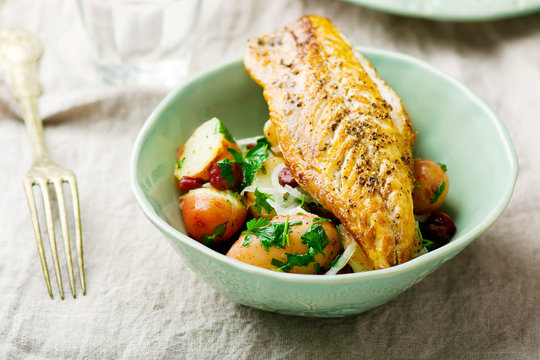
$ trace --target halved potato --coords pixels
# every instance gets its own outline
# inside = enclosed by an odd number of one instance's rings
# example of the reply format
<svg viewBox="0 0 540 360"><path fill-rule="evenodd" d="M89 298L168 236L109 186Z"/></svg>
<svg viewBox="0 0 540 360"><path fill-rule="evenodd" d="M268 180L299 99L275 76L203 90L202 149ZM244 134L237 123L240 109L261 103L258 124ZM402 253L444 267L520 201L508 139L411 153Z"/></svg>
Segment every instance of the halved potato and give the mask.
<svg viewBox="0 0 540 360"><path fill-rule="evenodd" d="M193 133L182 148L180 149L175 171L175 175L179 181L185 176L195 178L199 178L208 181L210 177L209 171L213 164L222 159L227 158L234 159L227 149L232 148L240 152L241 151L227 129L220 120L216 118L212 118L199 126Z"/></svg>
<svg viewBox="0 0 540 360"><path fill-rule="evenodd" d="M268 238L265 242L266 246L261 242L260 235L253 231L243 235L234 243L225 256L230 257L249 264L272 270L277 270L288 263L290 265L281 270L293 273L314 274L319 273L318 269L325 271L340 252L339 237L335 227L331 222L323 221L314 215L292 215L288 217L283 214L272 219L267 226L266 238L274 236L281 233L272 231L275 225L286 223L288 218L288 232L289 242L280 245L268 245ZM322 249L311 258L308 254L308 248L318 244ZM303 257L307 260L305 264L289 263L289 259L298 256ZM278 243L283 238L277 236ZM304 241L304 236L311 241ZM323 245L324 239L328 242ZM323 235L318 230L324 231ZM318 229L316 225L323 227ZM283 228L281 235L285 232Z"/></svg>
<svg viewBox="0 0 540 360"><path fill-rule="evenodd" d="M256 174L254 180L251 185L259 188L259 191L264 192L263 188L272 188L272 182L271 177L273 172L276 167L284 162L283 157L274 156L267 159L263 164L263 165ZM276 216L275 210L268 214L262 207L260 212L255 210L254 206L256 201L256 198L254 192L245 192L245 200L250 212L253 216L257 218L261 217L271 219Z"/></svg>
<svg viewBox="0 0 540 360"><path fill-rule="evenodd" d="M190 236L199 241L208 245L227 240L239 230L244 225L247 213L247 209L242 202L242 198L237 194L230 191L222 191L209 187L203 187L192 190L185 194L179 197L179 203L186 229Z"/></svg>

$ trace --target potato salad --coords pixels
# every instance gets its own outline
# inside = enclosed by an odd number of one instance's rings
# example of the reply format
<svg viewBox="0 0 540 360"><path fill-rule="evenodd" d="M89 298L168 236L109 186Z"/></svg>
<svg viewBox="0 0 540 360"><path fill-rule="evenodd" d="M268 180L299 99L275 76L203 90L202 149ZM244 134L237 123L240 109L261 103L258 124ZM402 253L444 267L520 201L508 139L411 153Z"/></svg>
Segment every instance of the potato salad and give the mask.
<svg viewBox="0 0 540 360"><path fill-rule="evenodd" d="M313 197L300 186L287 166L280 150L274 126L269 120L262 130L265 135L236 141L227 128L219 119L213 118L201 124L178 150L178 155L174 173L180 193L179 204L186 230L192 238L239 261L275 271L308 274L333 274L373 270L372 265L355 239L331 212L322 207ZM446 244L457 230L449 216L438 211L447 196L449 183L445 165L424 159L414 159L414 169L416 182L413 197L417 222L418 240L421 244L417 256Z"/></svg>

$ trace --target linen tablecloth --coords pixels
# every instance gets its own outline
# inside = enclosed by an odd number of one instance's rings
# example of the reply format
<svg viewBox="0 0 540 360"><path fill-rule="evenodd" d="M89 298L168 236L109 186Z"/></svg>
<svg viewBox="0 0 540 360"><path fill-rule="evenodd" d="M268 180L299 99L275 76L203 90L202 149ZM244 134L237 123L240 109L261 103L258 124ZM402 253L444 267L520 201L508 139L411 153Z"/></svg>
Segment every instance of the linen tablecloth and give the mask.
<svg viewBox="0 0 540 360"><path fill-rule="evenodd" d="M247 38L269 32L306 12L330 17L356 44L400 51L425 60L464 82L498 112L512 137L519 159L520 172L513 198L499 221L465 250L420 283L384 305L358 316L336 319L314 319L276 315L235 304L214 291L191 272L141 213L129 189L129 158L136 133L167 90L104 86L92 66L89 44L74 1L0 0L0 27L18 26L37 34L46 48L41 64L41 79L44 93L40 101L42 115L46 118L45 135L53 159L75 172L79 182L88 293L73 300L68 291L66 301L50 300L45 289L25 197L20 180L31 164L31 149L15 103L4 84L0 82L0 280L0 358L11 359L336 359L538 359L540 351L539 281L540 219L540 15L485 23L448 23L398 17L331 0L282 1L205 1L197 29L191 74L243 52Z"/></svg>

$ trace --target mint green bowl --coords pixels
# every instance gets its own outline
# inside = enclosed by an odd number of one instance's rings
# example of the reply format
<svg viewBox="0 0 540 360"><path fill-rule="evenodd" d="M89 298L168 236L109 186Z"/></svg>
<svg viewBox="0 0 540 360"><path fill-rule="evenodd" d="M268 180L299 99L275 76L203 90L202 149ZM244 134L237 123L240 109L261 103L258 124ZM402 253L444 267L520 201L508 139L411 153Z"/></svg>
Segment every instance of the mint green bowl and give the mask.
<svg viewBox="0 0 540 360"><path fill-rule="evenodd" d="M531 14L540 11L540 0L470 0L359 0L343 0L354 4L398 15L448 21L484 21L501 19Z"/></svg>
<svg viewBox="0 0 540 360"><path fill-rule="evenodd" d="M517 174L517 160L510 138L498 117L484 102L463 85L435 68L419 60L402 54L370 48L359 48L373 64L380 74L401 97L419 134L414 155L445 163L450 177L450 189L444 210L451 214L459 230L449 244L401 265L382 270L342 275L324 276L281 273L260 268L236 261L210 249L189 237L186 233L177 204L178 195L173 172L177 147L183 144L195 128L202 122L214 116L220 118L237 138L260 135L264 123L268 118L268 110L260 89L249 77L239 59L215 67L195 77L168 95L146 121L135 142L131 162L131 188L145 215L165 236L186 264L217 291L233 301L256 308L284 314L324 317L337 317L363 312L386 302L415 284L454 256L492 225L504 210L512 194Z"/></svg>

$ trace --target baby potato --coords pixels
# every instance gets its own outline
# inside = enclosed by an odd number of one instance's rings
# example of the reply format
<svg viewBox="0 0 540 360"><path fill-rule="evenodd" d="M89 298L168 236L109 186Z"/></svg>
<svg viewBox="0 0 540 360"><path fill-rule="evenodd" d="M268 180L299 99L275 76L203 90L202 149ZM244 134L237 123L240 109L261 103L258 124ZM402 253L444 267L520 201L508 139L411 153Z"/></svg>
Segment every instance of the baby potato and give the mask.
<svg viewBox="0 0 540 360"><path fill-rule="evenodd" d="M284 162L283 157L274 156L267 159L263 164L263 165L256 174L254 179L251 185L261 188L272 188L272 182L271 177L273 172L276 167ZM248 207L251 214L256 218L262 217L267 219L271 219L277 215L273 209L269 214L264 208L260 208L257 206L255 206L256 202L256 197L254 192L246 192L245 195L246 203Z"/></svg>
<svg viewBox="0 0 540 360"><path fill-rule="evenodd" d="M279 144L275 126L270 119L265 124L263 129L264 135L269 142L272 148L276 148Z"/></svg>
<svg viewBox="0 0 540 360"><path fill-rule="evenodd" d="M322 220L313 215L295 215L289 216L287 226L287 216L281 215L275 217L263 227L253 229L240 237L233 245L226 255L230 257L249 264L272 270L285 271L293 273L316 274L328 268L330 264L340 252L340 243L338 234L335 227L331 222ZM289 244L283 239L284 227L288 227ZM265 220L260 219L255 221L261 222ZM265 230L261 233L261 228Z"/></svg>
<svg viewBox="0 0 540 360"><path fill-rule="evenodd" d="M220 191L212 188L202 187L190 191L179 198L179 203L186 229L190 236L199 241L208 245L227 240L241 228L245 221L247 213L247 208L242 204L241 197L230 191Z"/></svg>
<svg viewBox="0 0 540 360"><path fill-rule="evenodd" d="M193 133L184 145L178 150L178 159L175 171L175 175L180 182L183 177L195 178L207 181L210 179L210 168L218 161L225 158L233 159L233 157L227 149L232 148L240 152L241 151L228 131L221 121L216 118L212 118L199 126Z"/></svg>
<svg viewBox="0 0 540 360"><path fill-rule="evenodd" d="M412 194L414 206L414 211L419 214L424 214L433 212L439 209L445 200L449 189L449 179L445 171L441 165L433 161L425 159L414 159L414 170L416 183Z"/></svg>

